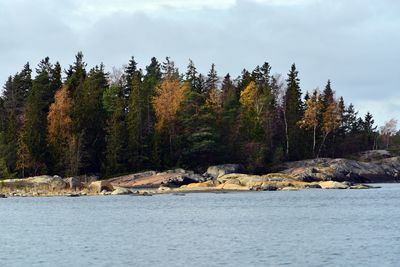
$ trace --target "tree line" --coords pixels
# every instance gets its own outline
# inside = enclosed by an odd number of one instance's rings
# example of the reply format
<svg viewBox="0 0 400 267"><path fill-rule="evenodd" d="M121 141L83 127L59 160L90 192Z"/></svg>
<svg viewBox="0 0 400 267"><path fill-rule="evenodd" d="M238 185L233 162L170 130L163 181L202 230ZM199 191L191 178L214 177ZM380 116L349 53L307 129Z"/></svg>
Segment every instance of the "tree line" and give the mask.
<svg viewBox="0 0 400 267"><path fill-rule="evenodd" d="M78 53L73 64L63 71L59 63L52 64L47 56L37 65L34 78L28 62L20 72L9 77L4 86L3 94L0 99L0 178L23 177L41 174L57 174L65 176L84 174L100 174L104 177L147 169L159 169L177 166L196 169L212 164L232 162L241 163L251 172L265 171L269 167L284 161L320 157L340 157L359 151L373 148L377 145L378 133L371 114L360 117L352 104L346 105L342 97L337 98L329 80L323 90L315 89L302 95L299 74L294 63L285 77L271 74L271 65L266 62L251 71L244 69L236 79L227 74L222 79L218 76L214 63L206 75L199 73L191 59L185 72L180 72L168 56L161 64L154 56L144 70L138 68L133 56L125 67L106 73L103 63L88 70L82 53Z"/></svg>

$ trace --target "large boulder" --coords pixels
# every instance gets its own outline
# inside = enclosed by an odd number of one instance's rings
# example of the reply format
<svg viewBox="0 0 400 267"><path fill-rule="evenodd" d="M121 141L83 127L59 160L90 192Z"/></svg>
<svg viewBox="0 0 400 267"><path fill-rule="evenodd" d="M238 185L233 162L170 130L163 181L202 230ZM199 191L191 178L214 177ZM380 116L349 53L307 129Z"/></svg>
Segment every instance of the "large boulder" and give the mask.
<svg viewBox="0 0 400 267"><path fill-rule="evenodd" d="M54 191L58 191L63 190L69 186L63 179L58 176L50 176L44 175L42 176L38 176L20 179L10 179L1 181L1 185L3 188L7 188L11 190L22 190L29 191L33 190Z"/></svg>
<svg viewBox="0 0 400 267"><path fill-rule="evenodd" d="M121 176L112 178L108 180L113 186L120 187L134 187L137 183L137 182L152 176L156 175L156 171L144 171L146 172L142 172Z"/></svg>
<svg viewBox="0 0 400 267"><path fill-rule="evenodd" d="M220 165L212 166L208 167L206 174L207 175L213 178L217 178L224 175L232 173L239 173L242 169L241 165L237 164L222 164L224 165Z"/></svg>
<svg viewBox="0 0 400 267"><path fill-rule="evenodd" d="M95 181L91 183L90 183L89 187L89 191L93 193L100 193L104 191L110 192L114 191L114 188L111 183L107 180L102 180L98 181Z"/></svg>
<svg viewBox="0 0 400 267"><path fill-rule="evenodd" d="M116 188L115 188L113 192L112 191L111 195L125 195L132 194L132 191L126 188L118 187Z"/></svg>
<svg viewBox="0 0 400 267"><path fill-rule="evenodd" d="M158 173L153 171L143 172L109 179L110 183L114 186L130 188L157 188L161 186L175 188L192 183L204 182L208 179L191 171L187 171L183 169L176 169Z"/></svg>
<svg viewBox="0 0 400 267"><path fill-rule="evenodd" d="M383 159L392 157L392 153L386 150L367 150L369 151L364 151L359 153L358 156L358 160L360 161L369 162L378 161Z"/></svg>
<svg viewBox="0 0 400 267"><path fill-rule="evenodd" d="M325 182L320 182L319 185L320 185L322 189L348 189L349 187L350 186L344 183L333 181L323 181Z"/></svg>
<svg viewBox="0 0 400 267"><path fill-rule="evenodd" d="M386 158L376 162L364 162L346 159L333 159L325 158L293 162L285 163L283 173L287 174L298 180L306 182L311 182L328 181L332 180L341 182L348 181L356 183L379 182L395 182L400 181L399 177L400 165L400 157L393 157L391 158Z"/></svg>
<svg viewBox="0 0 400 267"><path fill-rule="evenodd" d="M218 189L226 190L239 191L249 191L250 189L250 188L245 186L234 184L228 184L224 183L226 184L221 184L216 187Z"/></svg>
<svg viewBox="0 0 400 267"><path fill-rule="evenodd" d="M69 185L69 188L73 190L78 190L82 189L84 185L83 184L80 180L79 177L73 176L75 177L70 177L62 179Z"/></svg>

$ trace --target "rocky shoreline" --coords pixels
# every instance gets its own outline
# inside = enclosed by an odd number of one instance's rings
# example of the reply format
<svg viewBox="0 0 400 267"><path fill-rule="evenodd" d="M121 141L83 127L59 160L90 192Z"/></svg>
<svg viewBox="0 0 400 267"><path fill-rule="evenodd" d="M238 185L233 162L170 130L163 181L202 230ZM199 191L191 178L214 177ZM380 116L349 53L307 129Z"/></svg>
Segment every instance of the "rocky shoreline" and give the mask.
<svg viewBox="0 0 400 267"><path fill-rule="evenodd" d="M263 175L254 175L242 173L241 165L229 164L208 167L207 173L199 174L182 169L176 169L163 172L148 171L101 180L94 176L82 176L63 178L56 176L40 176L21 179L0 180L0 198L13 197L58 196L67 196L72 197L98 195L126 195L149 196L156 194L180 194L202 192L266 191L292 191L310 189L363 189L376 188L364 183L400 182L400 157L393 157L381 151L375 151L364 154L362 160L338 159L330 159L326 158L284 163L277 172Z"/></svg>

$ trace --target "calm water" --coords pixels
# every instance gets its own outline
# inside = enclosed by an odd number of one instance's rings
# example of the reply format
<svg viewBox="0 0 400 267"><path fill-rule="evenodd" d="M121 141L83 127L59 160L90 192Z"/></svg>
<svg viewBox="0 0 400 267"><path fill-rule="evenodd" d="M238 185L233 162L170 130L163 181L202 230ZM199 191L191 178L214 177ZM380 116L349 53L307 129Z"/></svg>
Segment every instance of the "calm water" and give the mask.
<svg viewBox="0 0 400 267"><path fill-rule="evenodd" d="M111 197L49 198L16 198L0 199L0 266L197 266L387 266L400 266L400 185L386 184L382 189L333 191L313 190L290 192L270 192L215 194L209 193L181 196L167 195L148 197L119 196Z"/></svg>

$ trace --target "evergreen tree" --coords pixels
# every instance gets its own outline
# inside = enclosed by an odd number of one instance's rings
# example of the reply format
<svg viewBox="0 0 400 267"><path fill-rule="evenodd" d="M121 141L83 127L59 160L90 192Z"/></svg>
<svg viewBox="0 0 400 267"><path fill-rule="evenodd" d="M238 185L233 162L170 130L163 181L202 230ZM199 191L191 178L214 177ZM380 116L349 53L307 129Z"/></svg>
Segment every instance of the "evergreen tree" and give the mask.
<svg viewBox="0 0 400 267"><path fill-rule="evenodd" d="M47 167L51 164L47 147L47 112L48 114L50 104L54 101L54 95L61 83L60 67L57 64L57 68L53 68L48 57L40 62L36 70L37 74L35 78L27 100L25 116L25 123L22 135L23 146L26 146L31 158L33 168L31 174L37 175L40 170L43 174L48 170Z"/></svg>
<svg viewBox="0 0 400 267"><path fill-rule="evenodd" d="M190 90L195 91L197 90L198 79L197 75L198 73L196 68L192 60L190 59L189 58L189 63L187 67L186 77L186 81L189 83L190 89Z"/></svg>
<svg viewBox="0 0 400 267"><path fill-rule="evenodd" d="M104 91L103 100L103 104L107 115L106 139L105 162L103 167L105 175L108 176L114 175L119 173L123 173L129 170L128 165L128 156L129 154L127 150L128 146L127 139L128 141L128 133L126 124L125 101L125 97L124 88L123 88L115 84L112 85Z"/></svg>
<svg viewBox="0 0 400 267"><path fill-rule="evenodd" d="M102 103L104 91L106 91L108 86L106 74L105 74L103 64L90 70L85 80L80 83L74 94L73 101L72 119L74 123L75 142L75 154L79 156L78 166L81 173L98 173L101 169L103 154L105 147L105 130L103 126L105 126L106 114Z"/></svg>
<svg viewBox="0 0 400 267"><path fill-rule="evenodd" d="M218 81L219 81L217 73L215 68L215 64L212 64L211 67L210 71L208 72L204 87L203 93L207 98L212 92L213 91L218 90Z"/></svg>
<svg viewBox="0 0 400 267"><path fill-rule="evenodd" d="M132 81L134 78L138 70L137 69L137 63L134 58L133 56L129 61L128 65L125 67L124 78L124 84L122 93L125 98L128 99L129 99L130 94L131 90Z"/></svg>
<svg viewBox="0 0 400 267"><path fill-rule="evenodd" d="M287 88L284 101L285 103L284 111L286 128L286 155L288 159L297 159L301 158L301 153L300 149L302 141L301 131L297 123L301 118L303 114L300 85L299 84L298 72L296 68L295 64L293 64L286 80L287 84Z"/></svg>

